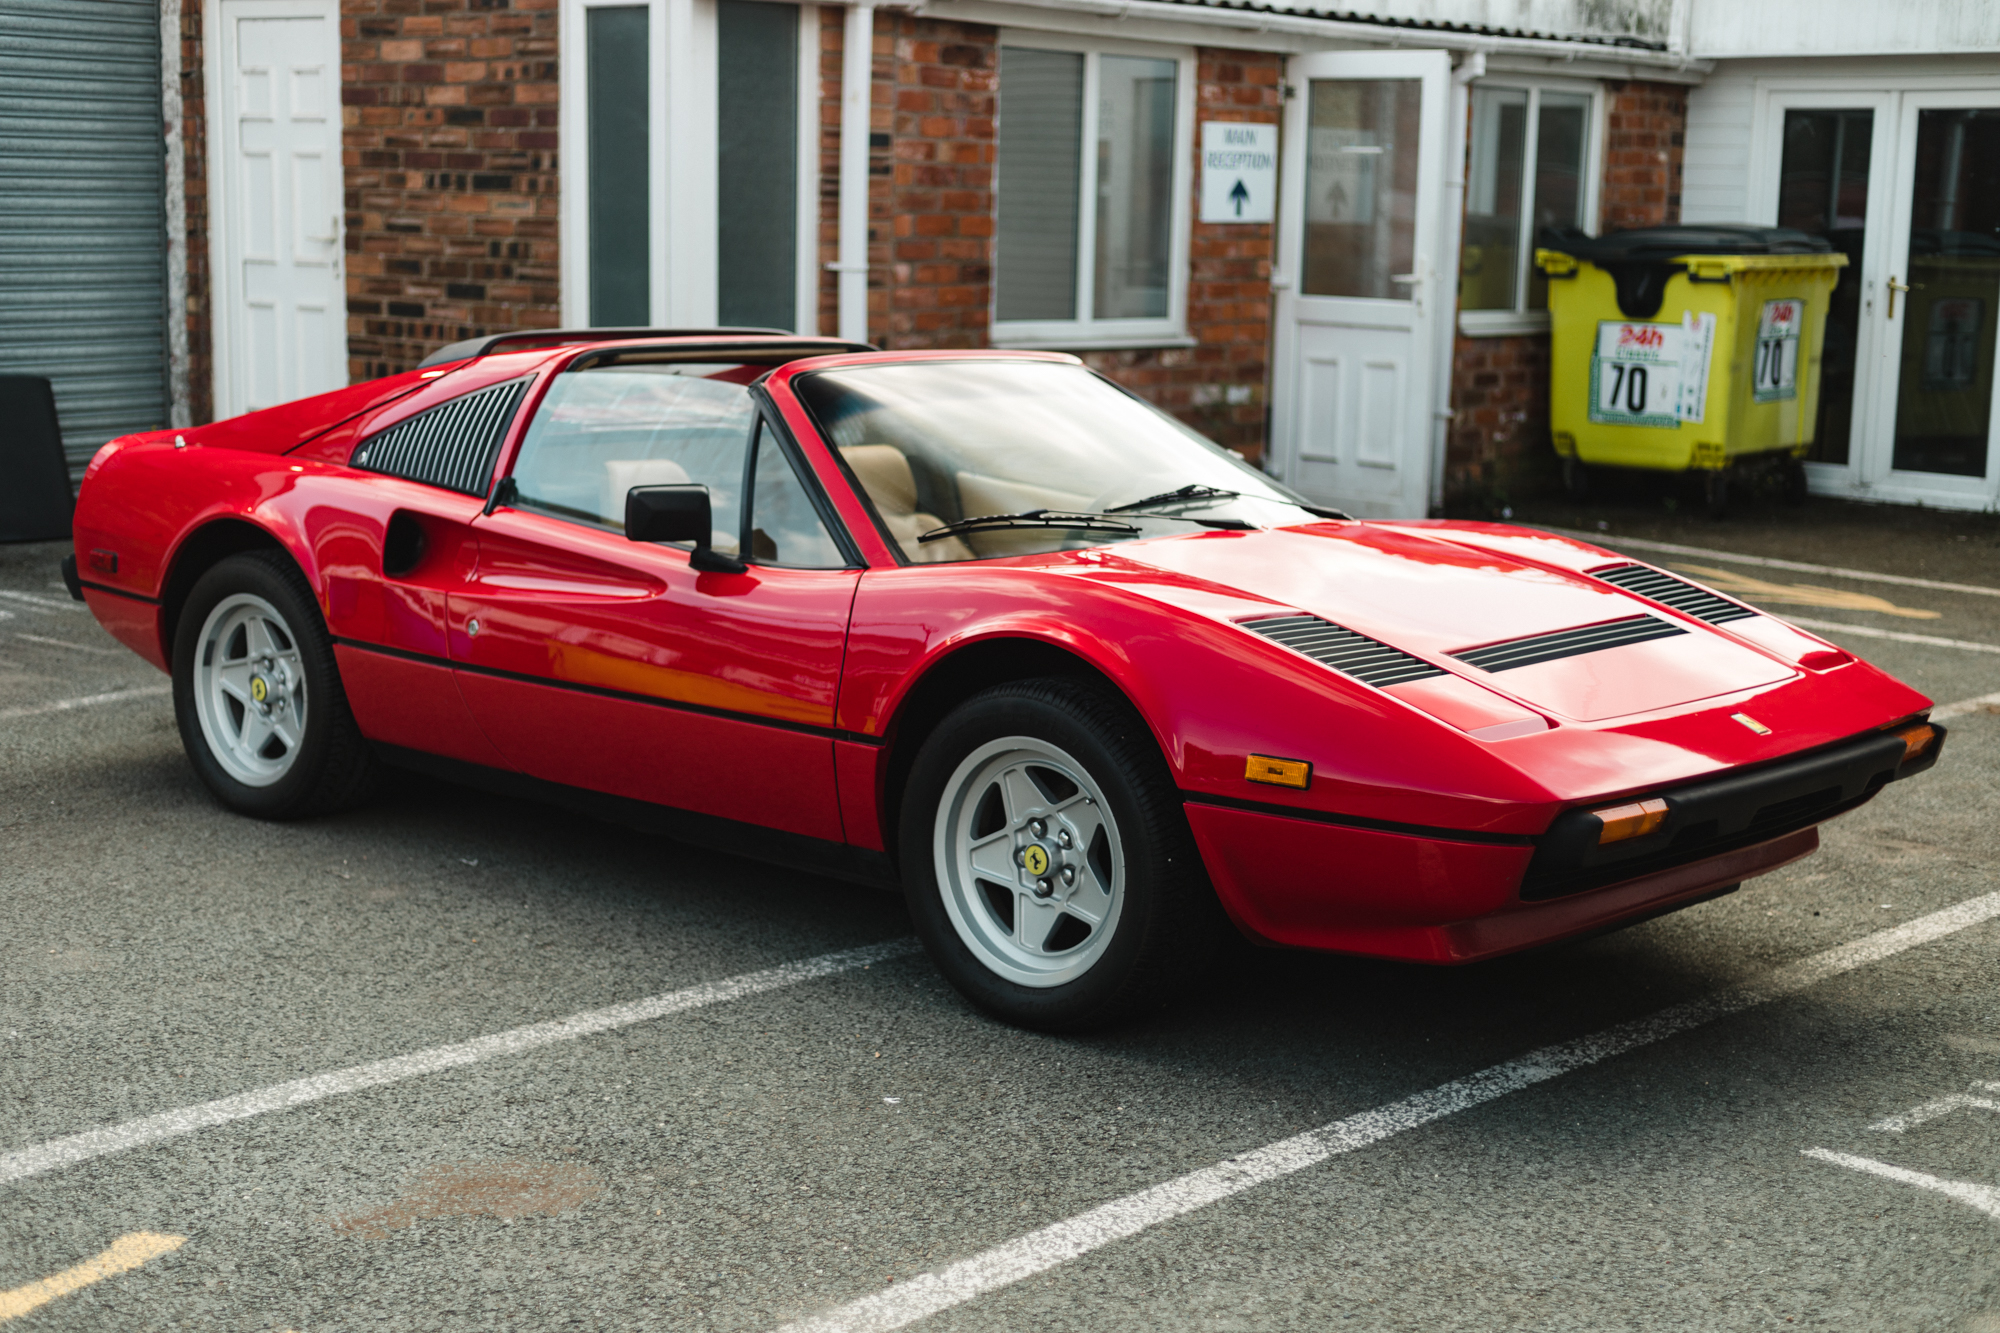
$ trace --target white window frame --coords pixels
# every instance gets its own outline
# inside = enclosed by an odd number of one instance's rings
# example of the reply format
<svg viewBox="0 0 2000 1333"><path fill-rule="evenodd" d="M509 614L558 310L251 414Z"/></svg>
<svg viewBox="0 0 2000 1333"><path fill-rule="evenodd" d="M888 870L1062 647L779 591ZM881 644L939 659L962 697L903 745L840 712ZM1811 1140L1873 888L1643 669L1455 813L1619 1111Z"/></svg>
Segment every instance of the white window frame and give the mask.
<svg viewBox="0 0 2000 1333"><path fill-rule="evenodd" d="M1001 29L998 46L1078 53L1085 56L1082 100L1077 269L1075 279L1076 318L1068 320L998 320L999 271L996 230L989 342L994 346L1081 350L1194 345L1185 328L1191 230L1196 92L1196 55L1191 48L1031 30ZM1096 151L1100 58L1108 54L1174 60L1177 66L1167 312L1165 317L1136 319L1095 319L1091 313L1095 295L1096 223ZM998 167L996 142L996 220Z"/></svg>
<svg viewBox="0 0 2000 1333"><path fill-rule="evenodd" d="M559 143L564 177L559 218L562 320L567 327L589 327L588 82L586 11L596 8L643 8L648 11L649 321L659 327L712 327L718 323L718 269L718 49L716 0L561 0ZM820 17L817 4L767 0L799 10L795 333L819 333Z"/></svg>
<svg viewBox="0 0 2000 1333"><path fill-rule="evenodd" d="M1526 309L1536 230L1532 187L1537 165L1541 95L1549 92L1590 96L1592 105L1586 115L1586 137L1583 149L1582 214L1587 231L1599 221L1607 100L1602 82L1558 79L1498 72L1472 82L1473 90L1486 88L1525 91L1529 96L1522 168L1522 213L1519 247L1520 265L1515 288L1515 304L1512 310L1459 310L1459 331L1470 337L1509 336L1547 332L1551 326L1548 311ZM1466 158L1463 168L1468 183L1466 195L1469 205L1473 155L1479 143L1478 127L1468 124ZM1461 228L1459 261L1463 262L1463 232Z"/></svg>

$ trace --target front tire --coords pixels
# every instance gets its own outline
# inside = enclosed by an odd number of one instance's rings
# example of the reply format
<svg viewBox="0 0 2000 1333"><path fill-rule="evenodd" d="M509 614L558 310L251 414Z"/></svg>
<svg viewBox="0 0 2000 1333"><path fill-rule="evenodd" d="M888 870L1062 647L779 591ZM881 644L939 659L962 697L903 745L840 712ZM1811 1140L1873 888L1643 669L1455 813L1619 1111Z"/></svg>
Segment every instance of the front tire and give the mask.
<svg viewBox="0 0 2000 1333"><path fill-rule="evenodd" d="M1042 679L997 686L968 700L943 721L919 750L906 791L900 841L906 891L917 932L939 969L970 1002L1005 1020L1044 1030L1076 1030L1108 1024L1163 1003L1203 971L1224 925L1193 843L1176 788L1148 728L1124 700L1104 687L1081 681Z"/></svg>
<svg viewBox="0 0 2000 1333"><path fill-rule="evenodd" d="M330 812L358 801L373 783L374 766L342 691L329 635L305 579L288 558L275 551L250 551L224 559L200 577L180 612L174 646L173 697L183 746L198 775L223 804L240 813L266 819L289 819Z"/></svg>

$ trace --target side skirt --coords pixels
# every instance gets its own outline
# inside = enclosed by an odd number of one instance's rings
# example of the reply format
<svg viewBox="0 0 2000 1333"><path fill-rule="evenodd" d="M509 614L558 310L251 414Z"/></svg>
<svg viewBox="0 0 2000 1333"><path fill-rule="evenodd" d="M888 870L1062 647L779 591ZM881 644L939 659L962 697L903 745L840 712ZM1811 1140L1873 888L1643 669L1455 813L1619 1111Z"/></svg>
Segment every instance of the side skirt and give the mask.
<svg viewBox="0 0 2000 1333"><path fill-rule="evenodd" d="M406 771L507 796L550 804L613 824L734 855L899 893L902 885L893 862L886 853L556 783L531 776L378 742L371 746L382 763Z"/></svg>

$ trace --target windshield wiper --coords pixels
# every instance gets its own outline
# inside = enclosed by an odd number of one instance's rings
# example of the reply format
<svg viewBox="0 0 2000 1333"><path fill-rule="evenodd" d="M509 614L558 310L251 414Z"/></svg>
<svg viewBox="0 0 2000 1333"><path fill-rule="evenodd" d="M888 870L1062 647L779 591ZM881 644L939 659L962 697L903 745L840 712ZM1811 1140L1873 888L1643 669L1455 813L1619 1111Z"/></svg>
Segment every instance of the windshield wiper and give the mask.
<svg viewBox="0 0 2000 1333"><path fill-rule="evenodd" d="M918 542L925 543L969 532L1017 528L1056 528L1138 534L1140 529L1130 524L1098 514L1041 509L1018 513L990 515L968 518L944 525L919 535Z"/></svg>
<svg viewBox="0 0 2000 1333"><path fill-rule="evenodd" d="M1198 483L1192 483L1173 490L1107 508L1106 513L1130 512L1165 503L1237 498L1241 493L1234 491Z"/></svg>

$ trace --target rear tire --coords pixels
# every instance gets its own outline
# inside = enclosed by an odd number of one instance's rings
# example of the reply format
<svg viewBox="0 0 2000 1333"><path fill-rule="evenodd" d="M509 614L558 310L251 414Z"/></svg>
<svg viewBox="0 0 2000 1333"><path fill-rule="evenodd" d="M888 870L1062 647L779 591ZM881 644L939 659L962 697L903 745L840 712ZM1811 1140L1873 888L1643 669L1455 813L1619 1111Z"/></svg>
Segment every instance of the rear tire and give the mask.
<svg viewBox="0 0 2000 1333"><path fill-rule="evenodd" d="M1591 476L1588 466L1575 457L1563 458L1561 465L1562 484L1566 497L1573 502L1580 503L1588 502L1592 494Z"/></svg>
<svg viewBox="0 0 2000 1333"><path fill-rule="evenodd" d="M330 638L305 578L283 553L261 550L230 556L200 576L180 612L174 645L173 698L183 745L197 774L224 805L242 814L269 819L291 819L331 812L362 800L374 784L375 766L344 697Z"/></svg>
<svg viewBox="0 0 2000 1333"><path fill-rule="evenodd" d="M947 716L919 750L906 791L899 839L906 892L917 932L940 971L971 1003L1007 1021L1042 1030L1071 1031L1103 1026L1165 1003L1205 971L1223 931L1227 929L1195 848L1174 782L1148 728L1124 699L1102 685L1065 679L1040 679L997 686L976 696Z"/></svg>

